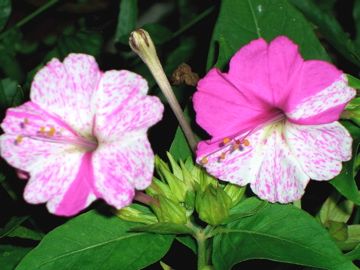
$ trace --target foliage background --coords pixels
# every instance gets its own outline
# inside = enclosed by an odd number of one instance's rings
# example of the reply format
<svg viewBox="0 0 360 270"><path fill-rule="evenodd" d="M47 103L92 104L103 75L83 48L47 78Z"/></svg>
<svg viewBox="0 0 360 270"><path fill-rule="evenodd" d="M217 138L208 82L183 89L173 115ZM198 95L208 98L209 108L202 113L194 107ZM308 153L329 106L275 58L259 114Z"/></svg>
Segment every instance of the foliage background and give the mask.
<svg viewBox="0 0 360 270"><path fill-rule="evenodd" d="M30 84L35 72L53 57L64 58L69 52L81 52L91 54L95 56L102 70L119 69L129 69L143 75L148 80L151 94L158 95L165 101L146 67L127 45L129 33L136 27L144 27L152 36L165 70L169 77L181 63L186 62L201 77L205 74L207 69L215 64L224 69L229 58L240 46L257 37L252 18L246 16L250 1L256 7L262 5L278 15L276 8L284 7L289 17L307 21L306 26L296 22L287 26L281 25L283 17L263 18L259 21L260 33L268 40L283 32L300 43L304 57L330 60L347 73L359 77L360 57L360 1L356 0L303 0L278 0L272 9L272 0L204 1L178 0L159 1L131 0L72 0L55 1L37 0L0 0L0 84L0 117L4 118L5 108L19 104L28 99ZM18 179L13 169L1 160L0 167L0 228L0 251L4 256L0 258L0 263L6 263L6 269L12 269L31 248L37 245L44 235L53 229L65 223L68 219L57 217L49 214L43 205L37 206L26 204L21 197L25 182ZM307 188L307 192L303 199L303 209L311 214L315 215L329 195L334 193L334 186L346 197L359 205L360 199L356 184L351 176L348 186L344 186L335 182L331 185L313 181ZM178 123L167 105L163 121L151 129L149 135L154 151L164 159L174 137ZM170 252L161 260L176 267L180 261L182 269L193 269L196 262L196 255L189 249L174 240ZM303 269L305 267L261 260L250 260L241 264L241 269L247 269L251 267L262 267L270 269ZM191 103L191 96L195 88L191 86L182 85L173 87L183 108ZM356 207L351 216L352 223L357 224L360 219L360 213ZM108 209L101 201L91 206L106 213ZM206 138L206 134L193 123L191 124L200 137ZM145 269L161 269L158 262ZM38 15L35 11L44 6L48 8ZM194 120L192 108L188 106L189 116ZM355 124L349 121L349 125Z"/></svg>

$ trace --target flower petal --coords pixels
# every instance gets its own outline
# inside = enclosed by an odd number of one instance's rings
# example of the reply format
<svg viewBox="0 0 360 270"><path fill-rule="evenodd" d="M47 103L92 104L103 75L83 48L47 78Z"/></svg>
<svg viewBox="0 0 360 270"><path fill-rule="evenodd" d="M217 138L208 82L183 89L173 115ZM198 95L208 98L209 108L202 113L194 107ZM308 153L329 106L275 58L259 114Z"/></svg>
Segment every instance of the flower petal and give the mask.
<svg viewBox="0 0 360 270"><path fill-rule="evenodd" d="M288 203L300 199L304 192L305 187L310 179L303 171L295 157L292 155L283 135L282 127L276 125L273 127L268 127L263 130L266 138L263 142L263 145L258 145L259 149L256 151L260 151L264 157L250 185L253 192L263 199L272 202Z"/></svg>
<svg viewBox="0 0 360 270"><path fill-rule="evenodd" d="M65 144L48 141L37 138L39 132L50 132L51 128L55 132L61 132L61 135L70 138L76 138L74 131L60 119L56 116L48 113L32 102L28 102L18 107L7 109L6 116L1 125L1 126L5 133L0 137L1 151L1 156L11 165L17 168L29 172L29 167L39 159L45 159L55 153L57 153L72 149L73 146Z"/></svg>
<svg viewBox="0 0 360 270"><path fill-rule="evenodd" d="M134 188L139 189L144 189L150 185L152 179L154 162L154 156L145 132L137 134L131 133L132 134L118 142L108 143L101 144L93 154L93 162L95 183L95 187L99 196L103 198L108 204L112 205L118 209L130 204L135 194Z"/></svg>
<svg viewBox="0 0 360 270"><path fill-rule="evenodd" d="M99 141L112 141L117 139L129 132L140 130L146 130L151 126L158 122L162 117L163 109L163 105L157 97L145 96L148 88L147 83L140 75L124 70L121 71L110 71L105 73L100 81L99 88L93 100L94 109L96 112L96 117L94 133Z"/></svg>
<svg viewBox="0 0 360 270"><path fill-rule="evenodd" d="M211 135L216 138L222 138L225 136L230 136L243 133L245 131L253 128L260 124L266 122L275 115L270 111L268 107L261 99L256 96L250 95L245 95L241 92L246 88L245 86L240 89L229 80L226 76L216 69L212 69L203 79L198 82L197 91L193 97L193 102L196 113L196 122Z"/></svg>
<svg viewBox="0 0 360 270"><path fill-rule="evenodd" d="M296 157L305 173L311 178L315 180L327 180L331 179L340 173L342 166L341 161L346 161L351 159L352 151L351 147L352 143L352 139L347 130L339 123L335 122L328 124L312 126L299 125L288 122L286 125L286 139L292 152Z"/></svg>
<svg viewBox="0 0 360 270"><path fill-rule="evenodd" d="M92 114L90 108L90 103L91 97L99 82L101 73L95 60L92 56L81 54L71 54L65 58L63 64L57 59L52 60L35 75L31 88L31 100L39 105L47 111L58 115L81 134L90 134L92 125Z"/></svg>
<svg viewBox="0 0 360 270"><path fill-rule="evenodd" d="M74 215L89 205L90 202L95 199L89 176L91 171L87 167L89 163L87 154L77 151L65 152L54 155L50 158L46 158L40 159L29 167L29 171L31 176L25 188L24 197L27 202L35 204L48 202L47 205L49 212L59 215L68 216Z"/></svg>
<svg viewBox="0 0 360 270"><path fill-rule="evenodd" d="M298 92L294 91L290 99L288 108L286 110L287 117L294 123L310 125L329 123L338 120L347 102L351 100L356 94L355 90L348 86L346 75L339 76L331 82L326 83L329 78L321 80L322 74L331 74L331 71L324 68L322 70L320 66L325 66L325 63L315 63L315 61L307 61L303 72L312 72L315 74L303 74L302 85L298 88ZM311 91L315 92L313 95L303 99L299 98L297 93ZM312 78L306 80L304 78ZM316 72L319 72L318 76Z"/></svg>

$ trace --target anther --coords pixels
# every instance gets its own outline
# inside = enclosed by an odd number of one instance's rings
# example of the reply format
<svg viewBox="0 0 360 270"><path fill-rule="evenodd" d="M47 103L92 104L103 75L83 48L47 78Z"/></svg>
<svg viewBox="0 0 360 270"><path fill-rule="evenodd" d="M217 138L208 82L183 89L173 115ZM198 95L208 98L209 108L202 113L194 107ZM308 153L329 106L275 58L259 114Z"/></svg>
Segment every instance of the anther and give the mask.
<svg viewBox="0 0 360 270"><path fill-rule="evenodd" d="M223 139L223 143L224 145L228 144L231 140L231 139L227 137Z"/></svg>
<svg viewBox="0 0 360 270"><path fill-rule="evenodd" d="M56 132L56 129L54 127L50 127L50 129L51 130L47 131L47 135L50 137L54 136Z"/></svg>
<svg viewBox="0 0 360 270"><path fill-rule="evenodd" d="M225 160L226 156L226 153L221 153L220 158L219 156L219 161L221 161Z"/></svg>
<svg viewBox="0 0 360 270"><path fill-rule="evenodd" d="M23 136L19 135L16 137L14 144L15 142L15 145L17 145L21 143L23 139Z"/></svg>
<svg viewBox="0 0 360 270"><path fill-rule="evenodd" d="M244 139L242 143L244 146L249 146L250 144L249 140L245 139Z"/></svg>
<svg viewBox="0 0 360 270"><path fill-rule="evenodd" d="M42 128L41 126L38 132L42 135L46 134L45 133L45 127L42 126Z"/></svg>
<svg viewBox="0 0 360 270"><path fill-rule="evenodd" d="M208 159L205 157L203 158L202 158L200 162L202 166L203 165L204 165L208 163Z"/></svg>

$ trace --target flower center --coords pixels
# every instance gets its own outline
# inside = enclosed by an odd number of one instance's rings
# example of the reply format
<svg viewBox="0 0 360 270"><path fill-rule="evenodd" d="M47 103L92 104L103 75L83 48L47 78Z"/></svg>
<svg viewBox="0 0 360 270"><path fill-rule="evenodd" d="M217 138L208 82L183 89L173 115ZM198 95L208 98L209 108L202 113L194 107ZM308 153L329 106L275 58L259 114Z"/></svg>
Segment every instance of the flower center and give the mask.
<svg viewBox="0 0 360 270"><path fill-rule="evenodd" d="M15 145L20 145L24 138L28 138L45 142L73 145L83 151L90 152L94 151L97 148L98 144L96 137L90 135L86 137L86 138L77 134L71 136L67 135L63 135L61 131L57 130L52 126L41 126L35 133L26 131L26 127L29 123L29 121L26 117L23 122L20 123L20 126L23 132L17 136L14 142Z"/></svg>
<svg viewBox="0 0 360 270"><path fill-rule="evenodd" d="M215 153L219 153L218 158L218 162L222 162L226 159L227 155L232 153L235 151L243 151L245 147L250 146L250 142L249 137L257 131L267 126L272 125L284 120L286 117L282 110L276 109L273 113L271 113L272 117L268 118L259 124L254 127L244 131L243 130L232 135L224 138L218 141L218 146L217 150L210 153L203 157L200 162L203 166L208 163L208 157Z"/></svg>

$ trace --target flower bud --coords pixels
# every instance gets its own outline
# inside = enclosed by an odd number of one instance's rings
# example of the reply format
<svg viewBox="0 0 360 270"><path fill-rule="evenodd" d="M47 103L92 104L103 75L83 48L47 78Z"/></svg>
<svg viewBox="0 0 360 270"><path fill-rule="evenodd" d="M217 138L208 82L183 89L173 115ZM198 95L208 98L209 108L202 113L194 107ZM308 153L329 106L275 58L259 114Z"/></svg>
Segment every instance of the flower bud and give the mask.
<svg viewBox="0 0 360 270"><path fill-rule="evenodd" d="M156 217L152 214L150 212L148 213L145 212L140 210L142 206L133 204L127 207L121 209L116 212L116 215L120 218L127 221L144 223L146 224L150 224L157 223L158 221Z"/></svg>
<svg viewBox="0 0 360 270"><path fill-rule="evenodd" d="M200 219L207 223L211 225L217 225L222 223L229 215L229 210L232 204L232 200L231 199L222 188L213 186L209 184L203 192L198 192L196 199L196 209L199 215Z"/></svg>
<svg viewBox="0 0 360 270"><path fill-rule="evenodd" d="M360 98L354 98L348 103L345 109L341 115L342 120L343 119L347 119L351 120L357 124L359 127L360 125Z"/></svg>
<svg viewBox="0 0 360 270"><path fill-rule="evenodd" d="M168 198L171 198L172 196L172 192L167 184L158 179L154 177L152 182L150 186L146 189L146 193L153 197L157 195L162 195Z"/></svg>
<svg viewBox="0 0 360 270"><path fill-rule="evenodd" d="M161 222L166 222L180 224L185 224L187 221L186 213L186 209L180 205L181 204L163 196L160 195L155 197L158 199L159 203L158 205L152 205L152 209L153 209L160 223Z"/></svg>
<svg viewBox="0 0 360 270"><path fill-rule="evenodd" d="M227 195L231 198L232 202L232 203L231 207L235 206L243 197L246 189L246 187L242 187L234 184L229 183L225 186L224 190Z"/></svg>

